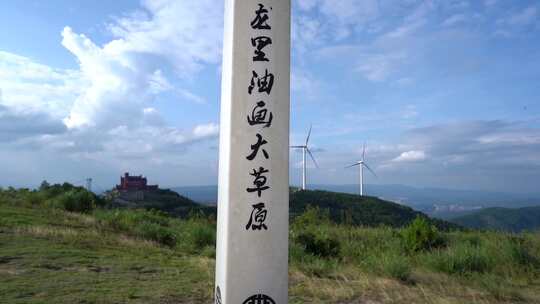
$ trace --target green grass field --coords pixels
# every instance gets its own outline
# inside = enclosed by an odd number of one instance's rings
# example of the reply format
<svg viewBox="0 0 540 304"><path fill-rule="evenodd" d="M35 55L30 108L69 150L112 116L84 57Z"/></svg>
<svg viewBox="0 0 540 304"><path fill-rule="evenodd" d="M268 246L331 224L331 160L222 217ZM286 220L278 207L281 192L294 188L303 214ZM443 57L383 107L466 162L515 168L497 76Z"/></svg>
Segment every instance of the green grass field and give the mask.
<svg viewBox="0 0 540 304"><path fill-rule="evenodd" d="M65 211L66 204L48 203L52 196L35 199L28 192L0 191L0 303L213 303L215 222L199 215L186 219L172 218L158 212L130 210L106 210L93 207L83 213ZM322 213L311 209L291 223L290 242L290 303L540 303L540 233L507 234L492 232L463 231L427 233L419 239L414 229L381 228L365 228L334 224Z"/></svg>

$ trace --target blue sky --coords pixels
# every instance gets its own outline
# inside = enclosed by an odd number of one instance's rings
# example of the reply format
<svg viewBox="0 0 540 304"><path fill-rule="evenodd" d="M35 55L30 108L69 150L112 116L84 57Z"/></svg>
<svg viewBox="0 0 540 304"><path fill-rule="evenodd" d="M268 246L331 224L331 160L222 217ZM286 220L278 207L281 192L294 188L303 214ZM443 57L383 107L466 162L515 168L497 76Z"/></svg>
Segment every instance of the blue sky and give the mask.
<svg viewBox="0 0 540 304"><path fill-rule="evenodd" d="M379 177L367 176L368 183L408 185L422 187L538 192L540 167L540 1L469 1L293 0L292 59L291 143L300 143L313 123L312 146L321 168L309 168L309 183L332 184L356 183L358 172L342 168L360 157L363 142L367 142L367 160ZM77 182L92 176L98 188L111 187L123 171L144 175L165 186L217 184L220 71L223 22L223 3L214 0L184 1L153 1L116 1L97 4L87 1L13 1L0 4L0 166L2 170L0 185L35 186L42 180ZM293 151L291 155L291 185L300 183L300 154Z"/></svg>

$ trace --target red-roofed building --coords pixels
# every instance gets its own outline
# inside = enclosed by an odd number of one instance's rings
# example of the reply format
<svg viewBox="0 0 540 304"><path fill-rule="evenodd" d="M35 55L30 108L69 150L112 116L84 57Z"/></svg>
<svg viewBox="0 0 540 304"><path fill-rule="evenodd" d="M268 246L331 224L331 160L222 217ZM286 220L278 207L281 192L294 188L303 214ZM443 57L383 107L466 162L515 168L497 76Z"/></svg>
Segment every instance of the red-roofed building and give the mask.
<svg viewBox="0 0 540 304"><path fill-rule="evenodd" d="M120 185L116 185L116 189L120 191L149 191L158 190L159 186L157 185L147 185L147 178L141 175L137 176L131 176L126 172L121 179Z"/></svg>

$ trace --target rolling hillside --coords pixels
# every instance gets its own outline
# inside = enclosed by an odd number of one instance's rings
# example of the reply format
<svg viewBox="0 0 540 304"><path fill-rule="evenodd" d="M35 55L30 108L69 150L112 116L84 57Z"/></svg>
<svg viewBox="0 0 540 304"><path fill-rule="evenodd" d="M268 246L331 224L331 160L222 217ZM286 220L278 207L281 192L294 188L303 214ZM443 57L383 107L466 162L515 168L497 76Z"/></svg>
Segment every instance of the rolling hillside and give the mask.
<svg viewBox="0 0 540 304"><path fill-rule="evenodd" d="M540 229L540 206L539 206L514 209L504 208L487 208L468 215L452 219L450 221L468 228L485 229L497 230L513 232L519 232L525 230L536 230Z"/></svg>
<svg viewBox="0 0 540 304"><path fill-rule="evenodd" d="M328 212L332 221L339 224L349 224L357 226L366 226L375 227L380 226L401 227L407 225L418 216L428 217L428 216L409 207L373 197L366 196L362 197L352 194L315 190L298 191L292 187L290 195L290 215L292 219L305 212L308 207L315 208ZM208 215L216 215L216 207L198 204L170 190L164 190L140 202L135 205L147 209L158 209L173 215L184 217L191 212L201 212ZM430 219L438 228L446 230L459 227L458 225L437 219Z"/></svg>
<svg viewBox="0 0 540 304"><path fill-rule="evenodd" d="M357 226L369 226L374 227L382 225L394 227L401 227L407 225L418 216L428 217L426 215L409 207L380 199L375 197L366 196L362 197L352 194L316 190L298 191L292 190L290 197L290 214L292 218L303 213L308 207L317 207L328 212L332 220L336 223L350 224ZM440 229L446 230L459 227L459 226L442 220L434 219L429 220Z"/></svg>
<svg viewBox="0 0 540 304"><path fill-rule="evenodd" d="M374 197L365 196L361 197L357 195L344 193L315 190L298 191L292 187L290 195L290 215L292 219L305 212L307 208L318 208L328 213L332 221L339 224L348 224L356 226L364 226L375 227L380 226L401 227L407 225L418 216L429 217L425 214L406 206L387 201ZM214 216L217 212L216 207L199 204L171 190L160 190L160 191L146 196L144 201L130 203L129 207L160 210L175 216L184 217L193 212ZM458 225L437 219L430 219L438 228L446 230L460 227Z"/></svg>

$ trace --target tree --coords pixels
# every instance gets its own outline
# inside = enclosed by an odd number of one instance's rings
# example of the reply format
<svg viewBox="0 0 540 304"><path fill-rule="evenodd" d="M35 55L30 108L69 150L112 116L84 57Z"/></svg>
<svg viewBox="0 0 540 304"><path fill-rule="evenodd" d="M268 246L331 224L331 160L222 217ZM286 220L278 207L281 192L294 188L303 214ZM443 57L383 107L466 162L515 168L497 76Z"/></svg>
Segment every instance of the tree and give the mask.
<svg viewBox="0 0 540 304"><path fill-rule="evenodd" d="M45 181L44 179L40 185L39 189L40 191L44 191L49 189L50 185L46 180Z"/></svg>

